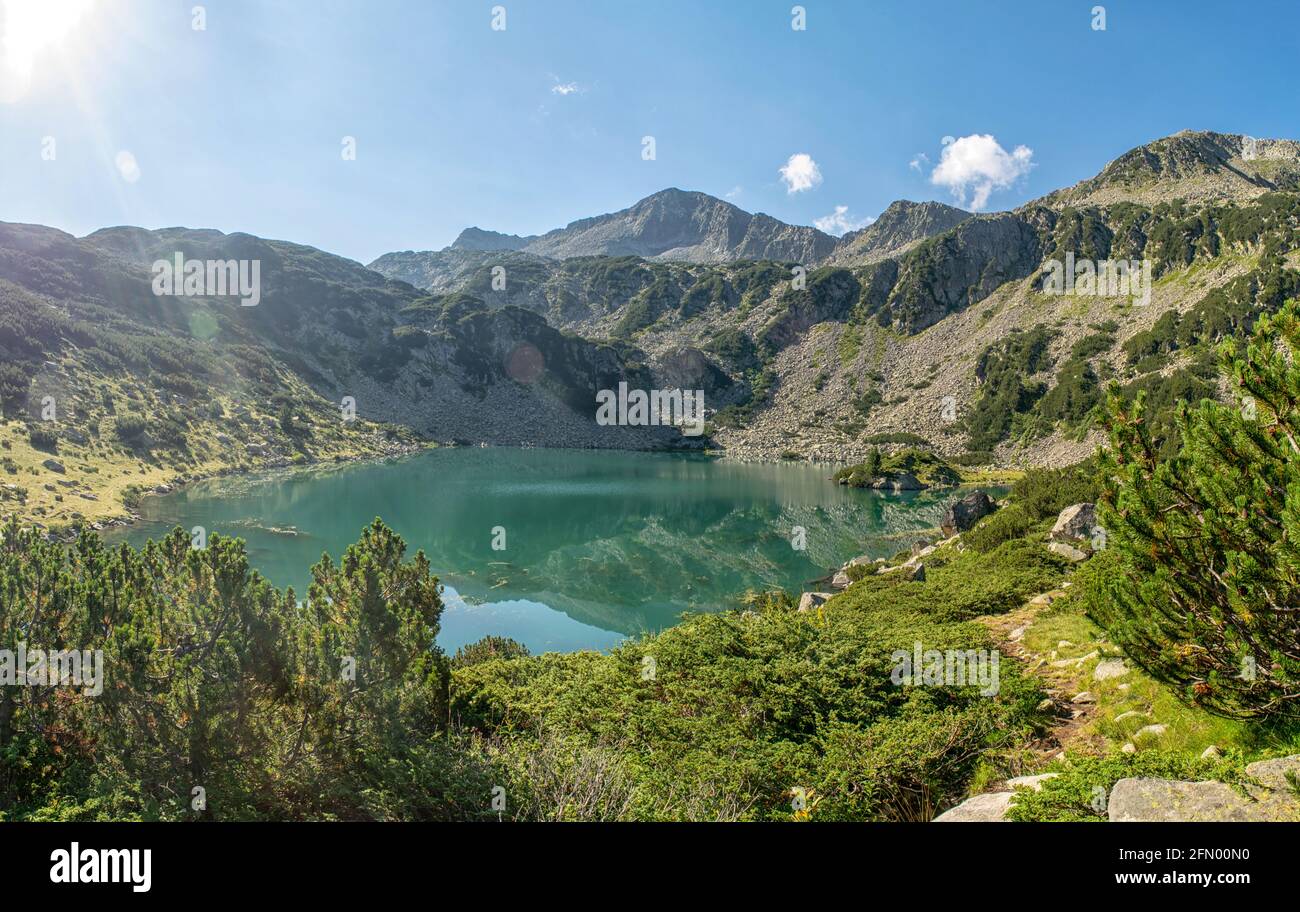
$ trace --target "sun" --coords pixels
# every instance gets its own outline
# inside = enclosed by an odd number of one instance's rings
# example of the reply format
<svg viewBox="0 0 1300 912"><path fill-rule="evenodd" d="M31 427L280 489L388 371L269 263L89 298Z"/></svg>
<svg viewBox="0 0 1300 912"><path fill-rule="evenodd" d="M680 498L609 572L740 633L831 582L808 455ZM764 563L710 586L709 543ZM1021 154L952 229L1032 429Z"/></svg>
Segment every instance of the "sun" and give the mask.
<svg viewBox="0 0 1300 912"><path fill-rule="evenodd" d="M0 0L0 80L10 83L8 87L11 91L30 82L41 55L46 51L60 46L94 4L95 0ZM0 92L7 87L0 84Z"/></svg>

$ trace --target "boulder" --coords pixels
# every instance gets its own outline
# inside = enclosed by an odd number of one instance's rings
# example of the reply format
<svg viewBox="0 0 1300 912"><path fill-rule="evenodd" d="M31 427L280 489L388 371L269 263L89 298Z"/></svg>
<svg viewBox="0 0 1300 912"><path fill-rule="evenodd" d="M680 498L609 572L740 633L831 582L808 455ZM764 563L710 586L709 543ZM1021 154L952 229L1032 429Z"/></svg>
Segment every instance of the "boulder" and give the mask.
<svg viewBox="0 0 1300 912"><path fill-rule="evenodd" d="M988 494L982 491L976 491L956 501L949 506L941 525L942 530L947 537L970 530L980 519L994 511L995 504Z"/></svg>
<svg viewBox="0 0 1300 912"><path fill-rule="evenodd" d="M980 794L972 797L934 818L933 822L1001 822L1005 820L1005 815L1010 806L1013 792L1005 791Z"/></svg>
<svg viewBox="0 0 1300 912"><path fill-rule="evenodd" d="M1086 502L1068 506L1061 511L1051 533L1051 537L1060 541L1067 541L1081 539L1090 539L1097 524L1095 504Z"/></svg>
<svg viewBox="0 0 1300 912"><path fill-rule="evenodd" d="M50 471L61 474L65 473L65 466L59 461L52 458L47 458L42 463L43 467Z"/></svg>
<svg viewBox="0 0 1300 912"><path fill-rule="evenodd" d="M926 571L923 563L918 563L909 570L905 572L905 578L910 581L923 582L926 580Z"/></svg>
<svg viewBox="0 0 1300 912"><path fill-rule="evenodd" d="M907 472L901 472L894 475L890 483L892 490L896 492L903 491L915 491L924 489L925 485L918 480L915 476Z"/></svg>
<svg viewBox="0 0 1300 912"><path fill-rule="evenodd" d="M1225 783L1214 781L1185 781L1139 778L1130 778L1117 781L1109 794L1108 815L1111 822L1292 822L1300 820L1300 803L1290 791L1253 788L1246 796Z"/></svg>
<svg viewBox="0 0 1300 912"><path fill-rule="evenodd" d="M802 594L798 607L799 612L804 612L818 608L833 596L833 593L813 592L806 592Z"/></svg>
<svg viewBox="0 0 1300 912"><path fill-rule="evenodd" d="M1057 541L1053 541L1048 546L1048 550L1072 562L1080 562L1086 560L1090 557L1089 553L1076 548L1063 542Z"/></svg>
<svg viewBox="0 0 1300 912"><path fill-rule="evenodd" d="M1061 774L1054 772L1050 772L1036 775L1017 777L1007 781L1007 785L1013 788L1022 787L1035 791L1041 791L1043 782L1057 777Z"/></svg>
<svg viewBox="0 0 1300 912"><path fill-rule="evenodd" d="M848 588L851 582L846 572L842 570L836 572L832 578L831 587L838 590L843 590Z"/></svg>
<svg viewBox="0 0 1300 912"><path fill-rule="evenodd" d="M1094 670L1093 676L1094 680L1099 681L1121 677L1129 673L1129 669L1123 659L1117 658L1101 660Z"/></svg>
<svg viewBox="0 0 1300 912"><path fill-rule="evenodd" d="M1300 777L1300 754L1286 757L1254 762L1248 765L1245 770L1247 774L1269 788L1285 790L1290 788L1287 778L1287 772Z"/></svg>

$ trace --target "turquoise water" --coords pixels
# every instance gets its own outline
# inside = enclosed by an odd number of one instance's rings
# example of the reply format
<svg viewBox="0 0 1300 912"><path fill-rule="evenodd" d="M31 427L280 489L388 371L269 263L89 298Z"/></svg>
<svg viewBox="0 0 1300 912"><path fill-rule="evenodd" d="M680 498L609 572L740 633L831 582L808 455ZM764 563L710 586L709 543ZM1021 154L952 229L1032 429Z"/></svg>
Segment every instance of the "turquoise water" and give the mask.
<svg viewBox="0 0 1300 912"><path fill-rule="evenodd" d="M139 544L178 525L245 539L253 565L276 584L305 593L311 567L325 551L336 557L376 515L403 536L412 550L423 549L447 589L439 644L450 650L488 634L514 637L536 651L610 648L626 637L672 625L683 612L717 611L736 606L745 590L778 586L797 592L854 555L888 556L910 545L919 531L936 527L952 492L887 494L842 488L829 480L833 469L802 464L752 465L688 455L542 449L436 449L407 459L197 483L173 495L145 498L142 522L112 536ZM792 547L795 526L806 529L806 550Z"/></svg>

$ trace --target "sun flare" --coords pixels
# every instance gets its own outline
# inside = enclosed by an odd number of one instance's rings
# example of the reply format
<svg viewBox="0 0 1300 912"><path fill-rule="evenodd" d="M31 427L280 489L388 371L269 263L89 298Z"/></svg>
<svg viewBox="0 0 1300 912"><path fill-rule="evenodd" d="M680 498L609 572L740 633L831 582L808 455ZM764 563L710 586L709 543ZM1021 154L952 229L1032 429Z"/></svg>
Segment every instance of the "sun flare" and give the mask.
<svg viewBox="0 0 1300 912"><path fill-rule="evenodd" d="M95 0L0 0L0 81L0 93L8 89L10 94L16 89L26 86L31 81L39 60L46 51L60 46L94 4Z"/></svg>

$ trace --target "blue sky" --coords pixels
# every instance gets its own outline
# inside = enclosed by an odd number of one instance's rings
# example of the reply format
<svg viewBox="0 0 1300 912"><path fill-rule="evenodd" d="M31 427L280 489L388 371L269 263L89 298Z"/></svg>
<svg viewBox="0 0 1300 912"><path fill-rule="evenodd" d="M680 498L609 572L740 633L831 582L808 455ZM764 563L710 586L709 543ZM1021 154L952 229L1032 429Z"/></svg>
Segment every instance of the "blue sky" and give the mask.
<svg viewBox="0 0 1300 912"><path fill-rule="evenodd" d="M623 207L665 186L701 190L797 224L811 224L846 206L845 221L860 222L899 198L977 201L981 174L991 174L983 209L1006 209L1092 174L1134 145L1186 128L1300 139L1300 109L1294 69L1300 48L1300 4L1284 0L1232 4L1192 0L1106 2L1106 31L1091 28L1093 0L927 0L805 0L807 30L791 29L791 0L209 0L204 30L193 29L193 0L71 0L89 7L69 28L15 12L69 0L0 0L0 203L0 220L48 224L80 235L108 225L210 227L299 241L366 262L389 250L441 248L469 224L526 235ZM811 157L820 181L793 193L778 170L796 153ZM933 179L948 136L963 153ZM506 9L506 30L491 29L493 5ZM655 137L655 160L642 159L642 136ZM344 136L356 137L356 160L341 156Z"/></svg>

